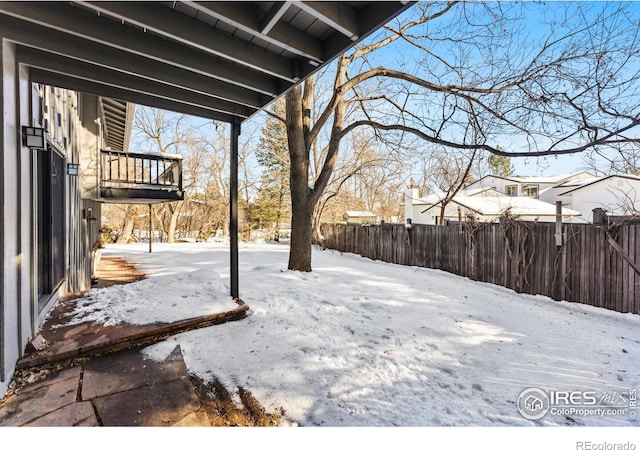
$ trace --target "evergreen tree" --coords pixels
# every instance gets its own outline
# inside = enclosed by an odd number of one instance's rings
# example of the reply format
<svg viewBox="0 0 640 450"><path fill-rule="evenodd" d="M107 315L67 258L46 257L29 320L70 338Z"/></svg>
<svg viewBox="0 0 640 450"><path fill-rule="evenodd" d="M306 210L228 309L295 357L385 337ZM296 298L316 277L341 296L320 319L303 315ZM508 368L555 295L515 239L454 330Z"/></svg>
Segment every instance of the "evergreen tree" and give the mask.
<svg viewBox="0 0 640 450"><path fill-rule="evenodd" d="M284 117L284 103L280 100L272 106L270 115L268 115L262 133L258 150L256 152L256 157L260 165L264 168L253 209L255 218L259 221L261 227L268 225L273 226L273 239L279 242L282 220L289 220L291 208L290 203L289 180L290 168L287 138L285 123L280 117Z"/></svg>
<svg viewBox="0 0 640 450"><path fill-rule="evenodd" d="M509 157L495 154L491 154L487 161L493 175L505 177L514 176L515 169Z"/></svg>

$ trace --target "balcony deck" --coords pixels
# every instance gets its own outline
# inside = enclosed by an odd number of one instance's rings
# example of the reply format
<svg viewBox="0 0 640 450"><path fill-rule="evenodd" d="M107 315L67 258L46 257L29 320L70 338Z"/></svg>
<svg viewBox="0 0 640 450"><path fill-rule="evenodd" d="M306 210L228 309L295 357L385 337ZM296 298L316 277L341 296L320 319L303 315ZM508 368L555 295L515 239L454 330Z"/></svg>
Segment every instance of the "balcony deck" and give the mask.
<svg viewBox="0 0 640 450"><path fill-rule="evenodd" d="M158 153L136 153L107 150L101 150L101 163L100 196L102 201L114 203L153 203L184 200L184 195L182 184L182 156Z"/></svg>

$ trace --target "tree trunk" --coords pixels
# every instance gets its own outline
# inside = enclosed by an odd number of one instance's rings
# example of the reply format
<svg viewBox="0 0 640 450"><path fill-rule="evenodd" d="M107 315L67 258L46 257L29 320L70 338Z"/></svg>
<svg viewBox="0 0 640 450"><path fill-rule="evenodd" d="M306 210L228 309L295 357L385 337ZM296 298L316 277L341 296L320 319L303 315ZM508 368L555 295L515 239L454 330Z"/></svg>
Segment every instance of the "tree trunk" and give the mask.
<svg viewBox="0 0 640 450"><path fill-rule="evenodd" d="M135 215L136 209L131 206L127 206L125 213L124 223L122 229L122 231L119 235L116 241L117 244L125 244L129 243L132 237L133 232Z"/></svg>
<svg viewBox="0 0 640 450"><path fill-rule="evenodd" d="M305 190L301 192L297 189L292 188L291 192L292 200L291 236L288 269L293 270L307 272L311 272L312 248L312 223L314 203L307 187L305 185Z"/></svg>
<svg viewBox="0 0 640 450"><path fill-rule="evenodd" d="M313 191L309 188L309 152L306 144L305 133L309 128L305 126L307 122L305 115L310 113L305 110L303 103L302 86L298 85L286 94L286 108L287 134L291 168L290 173L290 183L292 214L291 223L291 236L288 269L306 272L311 272L312 234L312 220L315 203Z"/></svg>
<svg viewBox="0 0 640 450"><path fill-rule="evenodd" d="M168 204L167 208L170 214L169 223L167 233L167 243L175 243L175 235L179 213L181 209L182 203L183 202L179 202L174 205Z"/></svg>

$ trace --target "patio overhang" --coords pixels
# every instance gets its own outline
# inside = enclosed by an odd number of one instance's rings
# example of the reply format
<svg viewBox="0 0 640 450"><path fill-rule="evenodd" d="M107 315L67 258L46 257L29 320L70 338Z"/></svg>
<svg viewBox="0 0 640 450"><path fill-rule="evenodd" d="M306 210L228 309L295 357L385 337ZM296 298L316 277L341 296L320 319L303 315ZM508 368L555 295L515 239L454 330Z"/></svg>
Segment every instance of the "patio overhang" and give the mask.
<svg viewBox="0 0 640 450"><path fill-rule="evenodd" d="M89 93L113 99L102 104L116 107L109 124L113 150L127 151L127 115L122 116L122 104L139 104L230 123L231 131L232 155L236 155L241 123L415 3L415 1L312 2L293 1L219 2L180 1L158 2L0 2L0 37L15 46L19 64L28 68L32 81ZM232 158L230 187L232 297L237 297L237 159Z"/></svg>
<svg viewBox="0 0 640 450"><path fill-rule="evenodd" d="M15 43L21 55L21 62L32 68L35 80L122 100L227 122L243 121L404 10L413 3L406 1L333 2L241 2L208 2L186 1L160 2L0 2L0 32L5 39Z"/></svg>

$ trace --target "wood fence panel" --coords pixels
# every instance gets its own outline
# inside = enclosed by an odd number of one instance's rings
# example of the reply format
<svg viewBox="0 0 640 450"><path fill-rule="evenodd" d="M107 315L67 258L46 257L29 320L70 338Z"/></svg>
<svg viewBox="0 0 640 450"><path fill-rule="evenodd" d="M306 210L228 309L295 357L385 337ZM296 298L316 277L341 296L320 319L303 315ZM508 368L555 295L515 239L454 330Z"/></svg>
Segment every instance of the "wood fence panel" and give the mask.
<svg viewBox="0 0 640 450"><path fill-rule="evenodd" d="M531 272L531 291L537 293L544 295L546 288L543 277L547 259L547 243L544 239L546 234L546 229L537 226L531 230L530 234L534 242L533 246L535 250L532 256Z"/></svg>
<svg viewBox="0 0 640 450"><path fill-rule="evenodd" d="M573 236L570 254L571 256L569 261L571 262L569 270L570 274L569 295L568 300L575 301L579 299L580 291L579 293L580 285L580 266L581 252L580 254L582 234L580 230L575 230Z"/></svg>
<svg viewBox="0 0 640 450"><path fill-rule="evenodd" d="M589 294L589 287L588 264L588 249L587 238L588 230L584 229L581 230L580 241L580 258L578 262L579 274L579 296L585 304L591 305L591 300Z"/></svg>
<svg viewBox="0 0 640 450"><path fill-rule="evenodd" d="M485 252L485 257L489 262L489 266L491 270L489 282L495 284L502 284L499 273L499 254L500 256L499 248L497 244L497 237L498 227L490 227L486 229Z"/></svg>
<svg viewBox="0 0 640 450"><path fill-rule="evenodd" d="M538 281L542 295L552 297L553 293L553 278L552 269L555 258L555 237L554 239L555 229L548 227L542 227L543 234L540 243L544 248L544 256L538 259L541 272L538 277Z"/></svg>
<svg viewBox="0 0 640 450"><path fill-rule="evenodd" d="M624 270L624 263L623 259L617 252L613 251L612 253L616 259L617 269L614 275L616 280L615 299L616 299L615 306L615 310L621 311L623 306L623 300L622 296L623 292L623 278L622 273ZM616 241L620 246L621 240L620 236L622 232L619 232Z"/></svg>
<svg viewBox="0 0 640 450"><path fill-rule="evenodd" d="M617 289L617 280L616 275L619 271L618 264L618 258L614 250L609 246L607 248L608 254L608 258L610 266L610 276L608 289L609 293L607 300L606 306L607 308L616 309Z"/></svg>
<svg viewBox="0 0 640 450"><path fill-rule="evenodd" d="M487 256L486 251L489 237L487 231L489 229L484 227L476 231L476 236L474 240L474 243L476 247L476 259L470 263L470 278L473 279L485 282L490 282L491 276L491 262Z"/></svg>
<svg viewBox="0 0 640 450"><path fill-rule="evenodd" d="M632 265L628 265L628 285L626 298L627 304L627 312L632 312L634 308L633 307L635 296L635 288L636 284L635 280L636 272ZM626 232L628 239L627 255L628 255L630 259L634 258L637 245L640 243L637 236L632 231L636 230L629 227L627 227Z"/></svg>
<svg viewBox="0 0 640 450"><path fill-rule="evenodd" d="M598 229L594 241L594 252L597 263L595 269L595 278L600 281L597 285L596 292L596 300L595 305L599 307L603 307L605 301L604 292L605 281L604 280L604 257L602 233Z"/></svg>
<svg viewBox="0 0 640 450"><path fill-rule="evenodd" d="M476 228L452 226L414 225L410 230L401 225L370 226L327 224L322 225L323 246L343 252L355 253L374 260L443 270L465 277L504 286L518 292L545 295L556 299L577 302L622 312L640 313L640 275L633 266L640 266L640 224L627 224L606 228L585 224L563 224L563 246L555 246L555 223L507 223L482 225ZM613 249L609 236L617 243L627 260Z"/></svg>

